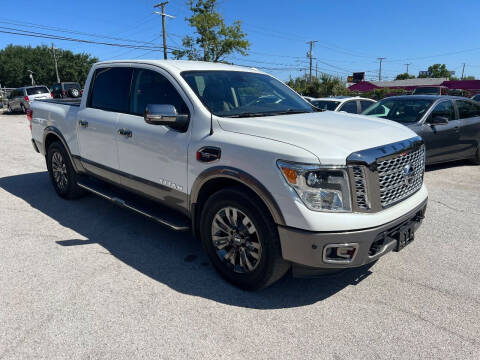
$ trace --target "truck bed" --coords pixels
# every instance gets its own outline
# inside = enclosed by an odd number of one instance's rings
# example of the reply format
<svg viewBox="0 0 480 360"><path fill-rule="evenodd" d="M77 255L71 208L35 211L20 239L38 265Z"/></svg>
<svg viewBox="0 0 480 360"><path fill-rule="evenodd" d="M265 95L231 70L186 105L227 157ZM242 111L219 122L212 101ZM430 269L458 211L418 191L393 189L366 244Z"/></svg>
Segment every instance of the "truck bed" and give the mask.
<svg viewBox="0 0 480 360"><path fill-rule="evenodd" d="M82 98L80 97L78 98L58 99L48 99L36 100L38 101L51 103L56 104L65 105L76 106L80 106L81 100Z"/></svg>

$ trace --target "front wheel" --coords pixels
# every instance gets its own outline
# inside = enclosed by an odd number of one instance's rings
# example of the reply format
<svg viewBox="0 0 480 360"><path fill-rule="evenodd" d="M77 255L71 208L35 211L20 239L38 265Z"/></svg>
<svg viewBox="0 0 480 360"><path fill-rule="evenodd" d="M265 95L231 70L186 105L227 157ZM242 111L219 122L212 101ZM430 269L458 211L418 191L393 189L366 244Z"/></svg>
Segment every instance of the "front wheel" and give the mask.
<svg viewBox="0 0 480 360"><path fill-rule="evenodd" d="M84 190L77 185L77 175L71 163L67 153L62 143L55 141L48 147L46 159L47 167L53 187L59 196L63 198L71 199L79 197L84 194Z"/></svg>
<svg viewBox="0 0 480 360"><path fill-rule="evenodd" d="M276 226L262 203L241 188L232 187L217 192L208 199L203 208L200 231L202 243L212 264L222 277L239 287L248 290L257 290L268 286L281 278L290 269L290 264L282 259L280 244Z"/></svg>

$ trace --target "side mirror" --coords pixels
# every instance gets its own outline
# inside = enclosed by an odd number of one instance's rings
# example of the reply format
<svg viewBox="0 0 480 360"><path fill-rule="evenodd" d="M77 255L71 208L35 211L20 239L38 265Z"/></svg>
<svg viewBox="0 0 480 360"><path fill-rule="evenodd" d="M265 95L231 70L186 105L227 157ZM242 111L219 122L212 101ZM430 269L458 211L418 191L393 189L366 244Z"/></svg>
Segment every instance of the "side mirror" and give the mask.
<svg viewBox="0 0 480 360"><path fill-rule="evenodd" d="M431 125L444 125L448 124L449 121L447 117L441 116L436 116L430 119L429 119L428 123Z"/></svg>
<svg viewBox="0 0 480 360"><path fill-rule="evenodd" d="M144 116L144 121L149 124L156 125L161 125L168 126L177 130L184 131L188 127L189 119L189 115L185 114L178 114L178 113L174 105L160 104L148 104L145 109Z"/></svg>

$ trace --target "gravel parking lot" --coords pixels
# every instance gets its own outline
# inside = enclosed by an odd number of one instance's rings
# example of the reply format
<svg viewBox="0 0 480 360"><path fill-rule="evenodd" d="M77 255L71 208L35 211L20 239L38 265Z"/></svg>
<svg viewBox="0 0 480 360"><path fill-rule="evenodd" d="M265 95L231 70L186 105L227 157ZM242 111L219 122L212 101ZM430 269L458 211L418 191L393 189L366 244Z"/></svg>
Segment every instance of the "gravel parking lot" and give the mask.
<svg viewBox="0 0 480 360"><path fill-rule="evenodd" d="M288 277L266 290L254 293L243 292L224 282L209 265L199 243L188 234L172 232L146 219L93 196L67 202L56 196L47 175L44 159L32 149L25 115L0 115L2 130L0 134L0 359L131 359L135 358L368 359L478 359L480 355L480 262L476 255L480 253L480 167L463 162L430 168L425 176L430 195L427 217L414 242L401 252L389 254L371 267L312 279L294 279Z"/></svg>

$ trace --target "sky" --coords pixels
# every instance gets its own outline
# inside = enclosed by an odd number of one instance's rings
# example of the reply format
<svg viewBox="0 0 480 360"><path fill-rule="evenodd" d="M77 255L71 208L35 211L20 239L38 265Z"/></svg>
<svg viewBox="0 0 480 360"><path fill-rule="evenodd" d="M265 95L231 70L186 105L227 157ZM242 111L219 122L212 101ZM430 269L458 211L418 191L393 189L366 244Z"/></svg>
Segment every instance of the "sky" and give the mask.
<svg viewBox="0 0 480 360"><path fill-rule="evenodd" d="M248 57L237 54L227 57L230 62L259 68L284 80L304 74L309 66L307 57L308 47L307 41L315 40L313 67L320 71L345 78L353 72L366 72L366 80L378 80L378 57L385 57L382 66L382 79L391 80L399 73L404 73L409 62L409 72L416 75L433 63L444 63L460 77L465 62L465 74L480 78L480 45L477 40L480 36L480 1L476 0L361 0L218 0L218 8L228 25L236 20L242 20L242 28L251 44ZM77 1L39 0L7 1L0 1L0 32L21 29L82 39L133 45L160 46L162 42L161 17L152 13L154 4L161 0L87 0ZM87 52L101 60L120 59L163 59L163 52L144 49L132 49L93 44L84 44L54 39L56 47L79 52ZM176 18L167 20L167 46L174 48L180 47L182 37L193 32L185 20L190 13L185 0L170 0L165 11ZM0 49L9 44L34 46L44 44L50 45L52 40L0 33Z"/></svg>

